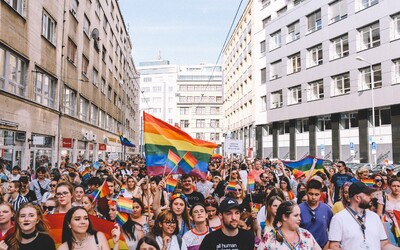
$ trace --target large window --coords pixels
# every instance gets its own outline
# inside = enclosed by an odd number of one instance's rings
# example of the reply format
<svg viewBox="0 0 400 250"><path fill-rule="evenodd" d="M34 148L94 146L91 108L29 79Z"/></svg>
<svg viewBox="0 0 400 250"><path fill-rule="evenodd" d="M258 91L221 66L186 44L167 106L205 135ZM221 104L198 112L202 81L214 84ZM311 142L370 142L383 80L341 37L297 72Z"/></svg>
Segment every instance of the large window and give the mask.
<svg viewBox="0 0 400 250"><path fill-rule="evenodd" d="M206 111L205 107L196 107L195 112L197 115L204 114L206 113Z"/></svg>
<svg viewBox="0 0 400 250"><path fill-rule="evenodd" d="M356 2L356 10L358 10L358 11L369 7L374 5L380 2L378 1L380 0L358 0L354 1Z"/></svg>
<svg viewBox="0 0 400 250"><path fill-rule="evenodd" d="M78 6L79 3L78 0L71 0L70 3L70 10L72 15L76 18L77 18Z"/></svg>
<svg viewBox="0 0 400 250"><path fill-rule="evenodd" d="M265 40L264 40L260 42L260 53L265 53L266 49L266 44Z"/></svg>
<svg viewBox="0 0 400 250"><path fill-rule="evenodd" d="M98 72L94 67L93 72L93 86L94 84L97 88L99 85L99 81L98 83L99 77Z"/></svg>
<svg viewBox="0 0 400 250"><path fill-rule="evenodd" d="M88 121L89 117L89 104L88 100L84 98L81 95L79 102L79 119L81 119L83 121Z"/></svg>
<svg viewBox="0 0 400 250"><path fill-rule="evenodd" d="M270 80L273 80L278 78L282 76L281 69L282 71L282 61L280 60L278 61L274 61L276 62L271 63L270 68Z"/></svg>
<svg viewBox="0 0 400 250"><path fill-rule="evenodd" d="M262 84L266 83L266 68L262 68L260 71L261 75L261 82Z"/></svg>
<svg viewBox="0 0 400 250"><path fill-rule="evenodd" d="M220 126L220 120L218 119L211 119L210 122L210 127L215 128L219 128Z"/></svg>
<svg viewBox="0 0 400 250"><path fill-rule="evenodd" d="M358 113L343 113L345 114L341 114L340 125L341 123L341 128L344 129L357 128L359 124L358 123Z"/></svg>
<svg viewBox="0 0 400 250"><path fill-rule="evenodd" d="M323 80L320 80L316 81L308 83L308 101L323 99L324 95L324 91Z"/></svg>
<svg viewBox="0 0 400 250"><path fill-rule="evenodd" d="M287 43L291 42L300 38L300 22L298 21L295 22L287 26L288 33L287 38Z"/></svg>
<svg viewBox="0 0 400 250"><path fill-rule="evenodd" d="M210 107L210 114L220 114L220 107Z"/></svg>
<svg viewBox="0 0 400 250"><path fill-rule="evenodd" d="M332 96L342 95L343 94L350 93L350 83L349 74L348 72L346 73L333 76L332 77L333 85Z"/></svg>
<svg viewBox="0 0 400 250"><path fill-rule="evenodd" d="M43 11L42 20L42 36L43 36L49 41L53 44L55 44L55 38L56 24L54 20L47 12Z"/></svg>
<svg viewBox="0 0 400 250"><path fill-rule="evenodd" d="M261 111L266 111L267 109L267 97L265 96L261 96Z"/></svg>
<svg viewBox="0 0 400 250"><path fill-rule="evenodd" d="M106 82L104 78L102 76L101 81L101 91L104 95L105 94L106 84Z"/></svg>
<svg viewBox="0 0 400 250"><path fill-rule="evenodd" d="M196 133L196 139L205 140L205 133L201 132L202 133Z"/></svg>
<svg viewBox="0 0 400 250"><path fill-rule="evenodd" d="M6 3L9 5L22 16L26 17L25 9L26 4L26 0L5 0L5 4Z"/></svg>
<svg viewBox="0 0 400 250"><path fill-rule="evenodd" d="M23 96L25 95L26 82L27 72L27 66L28 62L24 59L16 54L9 51L2 47L0 47L0 87L1 89L12 93L16 95Z"/></svg>
<svg viewBox="0 0 400 250"><path fill-rule="evenodd" d="M332 129L331 124L331 117L329 116L321 116L323 117L318 117L317 122L317 127L319 131L331 130Z"/></svg>
<svg viewBox="0 0 400 250"><path fill-rule="evenodd" d="M183 115L188 115L189 113L189 107L180 107L180 114Z"/></svg>
<svg viewBox="0 0 400 250"><path fill-rule="evenodd" d="M90 109L90 121L93 125L97 126L98 124L98 107L93 104L91 104Z"/></svg>
<svg viewBox="0 0 400 250"><path fill-rule="evenodd" d="M196 128L205 128L205 120L203 119L197 119L196 122Z"/></svg>
<svg viewBox="0 0 400 250"><path fill-rule="evenodd" d="M288 91L288 105L297 104L302 102L302 96L301 85L297 85L297 86L289 88Z"/></svg>
<svg viewBox="0 0 400 250"><path fill-rule="evenodd" d="M77 45L69 38L68 37L67 52L67 58L71 63L76 64L77 60Z"/></svg>
<svg viewBox="0 0 400 250"><path fill-rule="evenodd" d="M269 17L263 19L262 21L262 25L264 29L271 20L271 16L267 16Z"/></svg>
<svg viewBox="0 0 400 250"><path fill-rule="evenodd" d="M34 78L35 86L35 101L41 104L54 109L55 99L56 83L56 79L37 68L35 68Z"/></svg>
<svg viewBox="0 0 400 250"><path fill-rule="evenodd" d="M391 32L392 36L392 40L396 39L400 39L400 13L397 14L392 16Z"/></svg>
<svg viewBox="0 0 400 250"><path fill-rule="evenodd" d="M307 54L307 67L312 67L323 64L323 55L322 44L320 44L318 45L308 49Z"/></svg>
<svg viewBox="0 0 400 250"><path fill-rule="evenodd" d="M393 60L393 73L394 73L393 77L393 81L394 85L396 83L400 83L400 59L395 59L397 60Z"/></svg>
<svg viewBox="0 0 400 250"><path fill-rule="evenodd" d="M380 35L379 22L377 22L358 29L359 46L359 50L363 50L379 46L380 44Z"/></svg>
<svg viewBox="0 0 400 250"><path fill-rule="evenodd" d="M270 35L270 50L272 50L280 47L281 45L281 32L280 30Z"/></svg>
<svg viewBox="0 0 400 250"><path fill-rule="evenodd" d="M86 35L90 37L90 22L89 18L85 15L84 14L83 30Z"/></svg>
<svg viewBox="0 0 400 250"><path fill-rule="evenodd" d="M188 128L189 126L189 120L180 120L180 127L183 128Z"/></svg>
<svg viewBox="0 0 400 250"><path fill-rule="evenodd" d="M308 132L309 130L309 123L308 119L304 119L300 120L297 120L296 123L296 129L297 133L301 133Z"/></svg>
<svg viewBox="0 0 400 250"><path fill-rule="evenodd" d="M88 71L89 61L83 54L82 57L82 74L86 77L87 77Z"/></svg>
<svg viewBox="0 0 400 250"><path fill-rule="evenodd" d="M321 15L321 11L319 10L316 11L307 16L307 27L308 33L310 33L321 29L322 27Z"/></svg>
<svg viewBox="0 0 400 250"><path fill-rule="evenodd" d="M330 49L331 58L332 60L347 56L349 55L349 50L348 35L346 34L339 37L335 38L331 40L331 51Z"/></svg>
<svg viewBox="0 0 400 250"><path fill-rule="evenodd" d="M271 95L271 109L282 107L283 103L283 99L282 90L278 90L280 91L272 92Z"/></svg>
<svg viewBox="0 0 400 250"><path fill-rule="evenodd" d="M301 70L301 60L300 53L301 52L297 53L288 57L288 61L287 68L288 72L286 73L290 74L298 72L302 71Z"/></svg>
<svg viewBox="0 0 400 250"><path fill-rule="evenodd" d="M65 86L64 89L64 97L63 99L64 113L71 116L75 116L76 112L76 92L68 87Z"/></svg>
<svg viewBox="0 0 400 250"><path fill-rule="evenodd" d="M376 109L375 112L375 126L378 127L384 125L390 125L391 123L391 113L389 108L385 108L381 109ZM372 125L372 109L369 113L370 124Z"/></svg>
<svg viewBox="0 0 400 250"><path fill-rule="evenodd" d="M374 88L378 88L382 87L382 85L381 64L377 64L372 66L372 75L371 72L371 67L367 67L359 69L360 75L359 88L360 92L362 90L366 90L371 89L373 83Z"/></svg>
<svg viewBox="0 0 400 250"><path fill-rule="evenodd" d="M347 4L346 0L337 0L330 4L329 5L329 18L331 23L333 23L341 20L347 17Z"/></svg>
<svg viewBox="0 0 400 250"><path fill-rule="evenodd" d="M99 127L104 128L105 128L106 124L106 113L102 110L100 108L99 115Z"/></svg>

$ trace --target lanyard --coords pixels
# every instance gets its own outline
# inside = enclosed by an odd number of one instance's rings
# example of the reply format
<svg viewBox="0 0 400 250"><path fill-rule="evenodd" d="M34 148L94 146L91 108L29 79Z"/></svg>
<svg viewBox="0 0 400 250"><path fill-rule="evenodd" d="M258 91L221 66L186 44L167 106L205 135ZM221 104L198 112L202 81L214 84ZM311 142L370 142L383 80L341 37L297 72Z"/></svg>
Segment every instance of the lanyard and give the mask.
<svg viewBox="0 0 400 250"><path fill-rule="evenodd" d="M282 232L280 228L278 228L278 233L283 237L284 243L288 246L290 250L295 250L297 245L299 244L300 240L300 236L298 232L297 230L297 232L299 239L296 245L292 245L287 239L283 232Z"/></svg>
<svg viewBox="0 0 400 250"><path fill-rule="evenodd" d="M362 216L360 216L354 211L349 207L346 207L346 209L351 215L360 226L362 231L364 240L366 239L365 234L366 227L365 225L366 219L366 215L365 210Z"/></svg>

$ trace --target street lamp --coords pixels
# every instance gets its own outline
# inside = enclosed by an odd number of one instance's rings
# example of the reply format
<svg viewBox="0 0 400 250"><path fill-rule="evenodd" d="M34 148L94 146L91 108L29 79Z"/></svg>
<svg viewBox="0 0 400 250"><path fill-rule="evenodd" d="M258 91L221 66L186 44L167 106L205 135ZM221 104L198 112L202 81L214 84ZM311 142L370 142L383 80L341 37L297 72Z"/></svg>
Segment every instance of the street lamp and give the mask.
<svg viewBox="0 0 400 250"><path fill-rule="evenodd" d="M374 92L374 86L375 88L374 80L374 76L373 67L372 63L371 63L360 56L357 56L356 59L360 61L362 61L370 65L371 83L371 93L372 111L372 126L373 130L372 141L371 146L372 144L372 143L376 143L375 140L375 111ZM374 163L376 166L377 161L376 156L376 152L374 155ZM371 149L371 155L372 153L372 147Z"/></svg>

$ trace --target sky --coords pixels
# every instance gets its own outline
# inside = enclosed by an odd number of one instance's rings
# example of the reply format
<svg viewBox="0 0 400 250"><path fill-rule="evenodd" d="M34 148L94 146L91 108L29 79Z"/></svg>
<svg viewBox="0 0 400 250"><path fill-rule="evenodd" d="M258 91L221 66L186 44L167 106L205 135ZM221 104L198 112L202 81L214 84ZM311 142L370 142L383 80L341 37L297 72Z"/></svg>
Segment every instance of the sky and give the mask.
<svg viewBox="0 0 400 250"><path fill-rule="evenodd" d="M183 64L193 65L204 63L215 64L221 50L237 9L242 0L119 0L120 8L126 25L132 41L134 62L138 67L140 62L158 59L160 54L162 59L169 60L172 64L185 65ZM236 22L240 17L248 1L249 0L243 0ZM222 55L218 63L222 64Z"/></svg>

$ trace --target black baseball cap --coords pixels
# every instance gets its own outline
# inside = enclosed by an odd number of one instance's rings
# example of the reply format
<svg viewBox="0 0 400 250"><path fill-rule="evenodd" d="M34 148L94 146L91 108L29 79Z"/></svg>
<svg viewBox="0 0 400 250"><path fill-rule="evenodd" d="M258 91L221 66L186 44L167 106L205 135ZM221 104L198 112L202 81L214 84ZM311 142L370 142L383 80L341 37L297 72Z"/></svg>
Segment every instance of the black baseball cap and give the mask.
<svg viewBox="0 0 400 250"><path fill-rule="evenodd" d="M232 209L234 208L238 208L241 212L242 210L242 209L236 199L230 198L225 198L220 204L220 212L227 212Z"/></svg>
<svg viewBox="0 0 400 250"><path fill-rule="evenodd" d="M355 195L357 194L364 193L368 195L369 195L376 191L376 190L367 186L364 183L360 181L357 181L350 185L349 190L349 197L351 198Z"/></svg>

